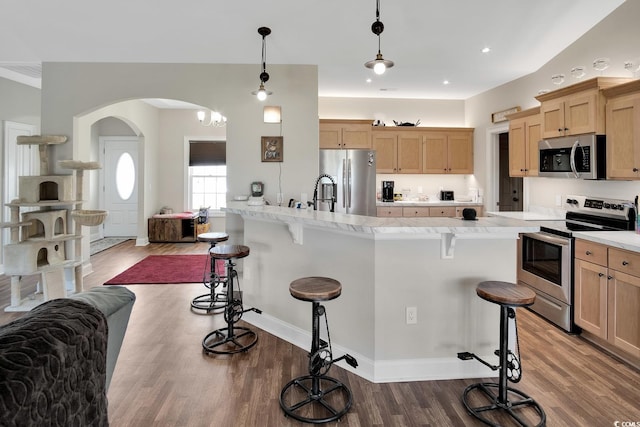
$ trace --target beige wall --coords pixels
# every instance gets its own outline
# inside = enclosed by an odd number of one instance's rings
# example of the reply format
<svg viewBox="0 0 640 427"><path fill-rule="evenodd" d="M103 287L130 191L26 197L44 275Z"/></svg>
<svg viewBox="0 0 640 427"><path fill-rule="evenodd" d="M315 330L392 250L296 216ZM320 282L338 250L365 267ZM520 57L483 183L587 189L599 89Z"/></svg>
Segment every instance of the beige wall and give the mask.
<svg viewBox="0 0 640 427"><path fill-rule="evenodd" d="M578 81L570 76L571 67L582 65L586 67L587 75L582 80L601 75L592 69L593 60L602 57L610 58L610 67L601 74L605 76L633 77L631 73L624 69L624 62L630 60L640 63L640 27L637 23L637 19L640 15L640 0L627 0L626 2L582 37L534 73L466 100L466 118L468 125L476 128L475 137L475 155L476 177L490 193L491 188L490 173L494 168L491 159L495 142L487 138L487 134L497 127L490 122L491 113L515 106L522 106L523 110L540 104L535 98L539 90L547 89L551 90L559 88L551 83L551 76L558 73L566 74L566 82L558 87L563 87ZM640 183L607 181L603 182L546 178L526 178L529 189L527 204L533 206L555 207L556 195L578 194L631 199L640 191ZM491 210L497 210L494 205L487 207Z"/></svg>
<svg viewBox="0 0 640 427"><path fill-rule="evenodd" d="M255 65L68 63L44 63L43 68L42 113L42 133L69 135L71 142L55 148L54 161L72 157L79 160L88 160L90 151L87 145L91 138L90 132L78 139L81 128L73 124L91 112L115 103L137 98L165 98L186 101L219 111L228 117L227 138L228 189L230 196L247 193L250 183L257 180L264 181L266 198L275 202L277 192L283 192L285 198L298 197L301 192L310 193L318 171L318 140L317 67L307 65L275 65L270 67L269 90L274 92L267 102L268 105L281 105L283 113L282 126L263 123L263 104L250 94L258 84L258 69ZM145 218L158 209L160 192L172 200L183 199L183 168L173 166L184 157L173 149L183 142L168 141L160 119L155 130L143 132L145 138L144 165L144 211ZM262 163L260 155L260 136L278 136L281 130L284 137L284 161L280 163ZM241 230L241 223L228 220L227 226L232 232ZM121 117L128 118L128 113L119 113Z"/></svg>

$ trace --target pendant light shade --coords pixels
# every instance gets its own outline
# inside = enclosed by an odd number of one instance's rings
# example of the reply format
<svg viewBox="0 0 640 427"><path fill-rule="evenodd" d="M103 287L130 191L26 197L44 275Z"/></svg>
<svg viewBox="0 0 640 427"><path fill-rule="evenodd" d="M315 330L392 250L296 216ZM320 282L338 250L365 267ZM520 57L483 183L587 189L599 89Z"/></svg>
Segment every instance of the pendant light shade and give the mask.
<svg viewBox="0 0 640 427"><path fill-rule="evenodd" d="M376 0L376 21L371 25L371 29L374 34L378 37L378 51L375 59L365 63L365 67L373 69L376 74L380 75L384 73L386 69L395 66L393 61L384 59L381 53L380 44L380 35L384 30L384 24L380 21L379 4L379 0Z"/></svg>
<svg viewBox="0 0 640 427"><path fill-rule="evenodd" d="M262 67L261 72L259 76L260 82L259 89L251 94L256 95L258 100L262 101L266 100L267 96L272 94L272 92L266 90L264 84L264 83L268 81L270 76L266 71L266 42L265 38L271 33L271 29L267 27L258 27L258 32L262 37Z"/></svg>

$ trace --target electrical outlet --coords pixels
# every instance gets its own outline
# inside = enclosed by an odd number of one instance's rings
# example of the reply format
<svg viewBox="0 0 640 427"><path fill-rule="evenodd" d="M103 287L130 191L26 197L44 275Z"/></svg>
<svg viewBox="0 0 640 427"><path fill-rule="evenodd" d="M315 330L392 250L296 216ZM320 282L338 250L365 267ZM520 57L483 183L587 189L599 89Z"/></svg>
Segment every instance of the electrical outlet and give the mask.
<svg viewBox="0 0 640 427"><path fill-rule="evenodd" d="M277 193L277 201L276 201L278 205L282 204L283 200L283 194L281 193Z"/></svg>
<svg viewBox="0 0 640 427"><path fill-rule="evenodd" d="M406 324L416 324L417 322L417 307L406 307Z"/></svg>

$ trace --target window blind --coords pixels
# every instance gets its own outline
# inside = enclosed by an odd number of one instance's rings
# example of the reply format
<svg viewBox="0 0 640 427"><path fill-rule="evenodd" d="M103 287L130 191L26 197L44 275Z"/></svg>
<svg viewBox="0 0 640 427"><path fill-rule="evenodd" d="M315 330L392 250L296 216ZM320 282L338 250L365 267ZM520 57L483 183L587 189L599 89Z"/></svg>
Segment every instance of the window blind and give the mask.
<svg viewBox="0 0 640 427"><path fill-rule="evenodd" d="M190 141L189 152L189 166L217 166L226 164L226 141Z"/></svg>

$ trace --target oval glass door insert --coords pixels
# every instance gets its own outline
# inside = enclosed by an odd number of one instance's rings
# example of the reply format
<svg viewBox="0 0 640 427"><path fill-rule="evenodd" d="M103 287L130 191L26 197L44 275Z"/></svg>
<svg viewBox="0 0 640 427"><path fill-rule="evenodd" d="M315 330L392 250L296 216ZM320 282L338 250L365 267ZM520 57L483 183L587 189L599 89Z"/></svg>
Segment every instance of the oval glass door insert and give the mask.
<svg viewBox="0 0 640 427"><path fill-rule="evenodd" d="M136 176L135 165L132 156L126 152L121 154L117 162L115 175L116 179L116 187L118 194L122 200L128 200L131 196L135 187L135 182Z"/></svg>

